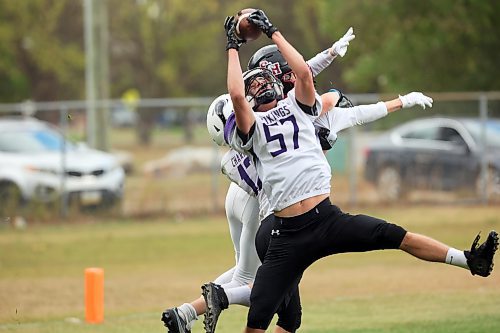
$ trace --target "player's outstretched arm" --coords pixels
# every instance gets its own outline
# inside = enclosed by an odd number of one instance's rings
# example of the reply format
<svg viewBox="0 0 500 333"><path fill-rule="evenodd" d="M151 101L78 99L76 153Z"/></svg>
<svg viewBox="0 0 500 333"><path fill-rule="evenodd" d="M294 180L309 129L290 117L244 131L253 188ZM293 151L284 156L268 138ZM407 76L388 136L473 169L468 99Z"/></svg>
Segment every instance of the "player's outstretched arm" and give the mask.
<svg viewBox="0 0 500 333"><path fill-rule="evenodd" d="M355 35L353 33L353 29L351 26L346 33L339 40L335 42L329 50L330 55L334 57L334 58L338 56L343 57L345 56L348 47L350 42L354 39L355 39Z"/></svg>
<svg viewBox="0 0 500 333"><path fill-rule="evenodd" d="M316 76L329 66L337 56L343 57L346 53L350 42L355 38L352 27L350 27L346 33L329 48L319 53L309 60L307 62L314 76Z"/></svg>
<svg viewBox="0 0 500 333"><path fill-rule="evenodd" d="M402 108L408 108L419 104L422 108L428 107L432 107L433 99L421 93L414 92L386 102L380 102L373 104L361 105L345 108L341 107L337 107L332 104L335 100L334 97L338 92L330 92L322 95L323 103L323 110L328 111L315 120L315 125L319 130L318 135L323 150L330 150L337 138L337 133L344 129L357 125L359 125L377 120L386 116L389 112L393 112Z"/></svg>
<svg viewBox="0 0 500 333"><path fill-rule="evenodd" d="M235 34L235 26L234 17L227 17L224 23L224 27L226 32L227 42L226 49L228 53L227 86L229 95L230 95L233 106L235 112L236 124L239 130L244 134L248 134L255 120L254 115L248 102L245 97L245 91L240 61L238 52L241 45L242 41L237 38Z"/></svg>
<svg viewBox="0 0 500 333"><path fill-rule="evenodd" d="M432 107L433 99L430 97L425 95L420 92L412 92L405 95L399 96L399 98L389 101L385 102L388 112L390 113L402 108L409 108L418 105L424 109L427 107Z"/></svg>
<svg viewBox="0 0 500 333"><path fill-rule="evenodd" d="M308 106L313 106L315 103L315 91L312 74L308 66L301 55L285 38L271 22L262 10L258 10L250 14L248 20L259 27L277 46L281 53L296 76L295 91L296 99L300 102Z"/></svg>

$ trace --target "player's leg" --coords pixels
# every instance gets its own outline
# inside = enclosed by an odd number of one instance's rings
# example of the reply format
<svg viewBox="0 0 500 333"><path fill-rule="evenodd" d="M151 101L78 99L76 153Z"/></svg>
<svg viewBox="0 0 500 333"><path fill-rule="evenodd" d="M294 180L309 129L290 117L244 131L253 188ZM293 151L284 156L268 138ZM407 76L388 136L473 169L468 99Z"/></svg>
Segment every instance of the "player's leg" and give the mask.
<svg viewBox="0 0 500 333"><path fill-rule="evenodd" d="M266 253L269 246L270 239L273 226L274 217L275 216L271 214L262 220L258 229L255 239L255 247L260 261L263 262Z"/></svg>
<svg viewBox="0 0 500 333"><path fill-rule="evenodd" d="M478 246L479 234L475 239L470 251L464 251L455 249L427 236L409 232L405 236L401 244L400 249L420 259L435 262L440 262L464 268L469 269L473 275L479 275L484 277L489 276L493 268L493 261L494 255L498 247L498 235L495 231L491 231L488 236L485 242Z"/></svg>
<svg viewBox="0 0 500 333"><path fill-rule="evenodd" d="M296 332L301 325L302 311L300 300L299 284L297 282L297 285L285 300L280 307L277 312L278 316L278 320L276 326L275 332Z"/></svg>
<svg viewBox="0 0 500 333"><path fill-rule="evenodd" d="M189 333L199 316L206 312L206 303L204 297L201 296L189 303L185 303L177 307L166 309L162 314L162 320L168 329L168 332L176 333L178 332L182 333L184 332ZM231 281L236 267L234 267L225 272L215 279L214 282L218 284L223 284Z"/></svg>
<svg viewBox="0 0 500 333"><path fill-rule="evenodd" d="M162 314L161 318L169 332L175 333L180 332L190 332L191 329L198 317L206 312L206 303L204 297L201 296L189 303L185 303L177 307L166 309ZM226 195L225 206L231 236L235 252L235 261L238 262L242 224L238 217L237 211L239 196L238 186L232 183L231 184ZM214 280L215 283L220 284L230 283L236 270L236 266L222 274Z"/></svg>
<svg viewBox="0 0 500 333"><path fill-rule="evenodd" d="M260 262L257 255L255 247L255 239L257 231L259 227L259 204L257 198L248 194L242 189L237 186L235 190L237 201L238 209L233 212L234 217L238 220L242 226L242 230L240 235L239 250L239 259L231 282L223 285L224 289L246 285L252 282ZM231 305L233 303L229 300Z"/></svg>
<svg viewBox="0 0 500 333"><path fill-rule="evenodd" d="M279 308L277 313L278 315L278 320L274 332L278 333L295 332L300 326L302 313L301 308L298 282L296 287L293 291L290 296L287 296ZM256 250L261 261L263 261L269 245L273 228L274 215L269 215L261 221L255 240Z"/></svg>
<svg viewBox="0 0 500 333"><path fill-rule="evenodd" d="M226 194L225 203L225 207L226 217L228 222L229 230L235 253L235 258L236 264L239 260L241 235L243 229L243 225L241 219L242 212L241 205L241 200L245 199L244 193L239 186L232 182L231 183Z"/></svg>
<svg viewBox="0 0 500 333"><path fill-rule="evenodd" d="M246 332L264 332L268 327L273 317L291 294L296 290L305 269L315 261L315 256L311 249L321 235L314 231L318 209L314 209L309 212L296 217L289 218L275 217L272 221L272 227L269 232L269 225L265 225L263 230L268 229L265 233L271 237L264 260L257 273L252 290L251 299L251 306L248 314ZM294 326L297 322L290 324ZM260 224L264 225L265 221Z"/></svg>
<svg viewBox="0 0 500 333"><path fill-rule="evenodd" d="M255 248L254 241L259 223L258 222L259 205L256 198L248 194L242 189L236 185L230 187L230 191L235 200L231 200L232 204L227 208L228 216L231 214L231 219L237 220L242 226L242 230L239 243L239 259L232 280L228 283L220 285L212 283L205 284L202 288L202 294L205 299L207 308L204 321L205 329L208 333L214 331L221 312L231 304L236 304L249 306L251 290L249 284L253 281L257 269L260 264Z"/></svg>
<svg viewBox="0 0 500 333"><path fill-rule="evenodd" d="M338 212L331 217L335 223L321 225L325 228L323 232L331 244L323 255L346 252L358 252L387 249L400 249L420 259L433 262L441 262L469 269L473 275L487 276L491 273L494 255L498 247L498 235L495 231L491 231L486 241L477 247L477 238L470 251L463 251L457 250L427 236L408 232L399 226L371 216L363 215L352 215L344 213L337 208Z"/></svg>
<svg viewBox="0 0 500 333"><path fill-rule="evenodd" d="M447 254L450 248L450 247L438 241L427 236L410 232L407 232L400 246L400 249L422 260L434 262L445 262ZM461 251L464 259L464 263L466 267L465 256L463 255L463 251Z"/></svg>
<svg viewBox="0 0 500 333"><path fill-rule="evenodd" d="M277 313L280 307L284 302L285 296L291 292L296 285L296 281L300 274L297 270L289 265L283 265L277 264L273 261L269 261L269 266L266 267L267 260L263 264L259 269L256 276L255 282L252 288L251 303L247 319L247 330L244 332L264 332L268 327L275 313Z"/></svg>
<svg viewBox="0 0 500 333"><path fill-rule="evenodd" d="M490 232L486 241L478 247L476 247L478 238L474 243L470 251L463 251L452 248L447 245L428 236L407 232L399 226L370 216L344 214L341 220L348 223L339 223L343 230L343 241L353 243L351 244L344 244L343 252L351 252L366 251L386 249L400 249L422 260L445 263L464 268L469 269L473 275L487 276L491 273L493 266L493 258L498 246L498 234L494 231Z"/></svg>
<svg viewBox="0 0 500 333"><path fill-rule="evenodd" d="M195 300L190 303L185 303L177 307L166 309L162 314L161 320L162 320L169 333L190 333L192 326L197 319L199 314L198 311L204 311L205 305L203 298L202 297Z"/></svg>

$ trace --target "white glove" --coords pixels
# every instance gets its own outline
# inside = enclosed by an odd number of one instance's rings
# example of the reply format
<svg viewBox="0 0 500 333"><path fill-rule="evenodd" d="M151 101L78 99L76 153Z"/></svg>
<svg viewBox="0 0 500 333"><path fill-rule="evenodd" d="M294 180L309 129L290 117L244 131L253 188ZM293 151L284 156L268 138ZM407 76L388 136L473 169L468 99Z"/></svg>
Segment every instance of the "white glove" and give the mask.
<svg viewBox="0 0 500 333"><path fill-rule="evenodd" d="M330 54L335 58L338 54L342 57L346 54L347 48L349 44L349 42L355 38L355 35L353 35L353 29L354 28L350 27L344 36L334 43L330 49Z"/></svg>
<svg viewBox="0 0 500 333"><path fill-rule="evenodd" d="M411 93L404 95L403 96L399 95L399 99L401 100L402 104L402 108L408 108L417 105L421 106L424 110L425 109L427 105L428 107L432 107L433 99L425 95L420 92L411 92Z"/></svg>

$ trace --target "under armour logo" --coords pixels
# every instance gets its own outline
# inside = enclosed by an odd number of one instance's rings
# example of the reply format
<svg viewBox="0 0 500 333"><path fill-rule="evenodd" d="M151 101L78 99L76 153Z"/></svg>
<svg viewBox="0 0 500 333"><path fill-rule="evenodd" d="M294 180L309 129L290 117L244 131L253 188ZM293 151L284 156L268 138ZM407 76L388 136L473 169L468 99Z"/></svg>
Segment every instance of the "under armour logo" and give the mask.
<svg viewBox="0 0 500 333"><path fill-rule="evenodd" d="M272 230L271 232L271 236L276 235L280 236L278 235L280 235L280 231L278 230Z"/></svg>

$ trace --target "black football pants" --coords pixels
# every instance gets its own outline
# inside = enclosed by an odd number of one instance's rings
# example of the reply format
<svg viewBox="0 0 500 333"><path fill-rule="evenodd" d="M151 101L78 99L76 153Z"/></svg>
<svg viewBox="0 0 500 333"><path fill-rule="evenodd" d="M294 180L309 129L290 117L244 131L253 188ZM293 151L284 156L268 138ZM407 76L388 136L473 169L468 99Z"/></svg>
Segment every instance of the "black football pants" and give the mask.
<svg viewBox="0 0 500 333"><path fill-rule="evenodd" d="M353 215L345 213L326 199L308 212L292 218L281 218L274 215L274 220L268 221L272 223L271 231L259 230L256 242L257 250L260 256L266 248L265 238L271 236L262 264L258 269L252 290L250 302L251 304L247 320L247 327L257 329L267 329L275 313L282 311L283 316L293 313L300 315L300 302L298 290L298 284L306 268L319 259L332 254L351 252L361 252L385 249L398 249L406 233L403 228L380 219L365 215ZM293 324L293 319L287 319L287 326ZM261 228L270 228L263 221ZM292 327L280 326L287 329Z"/></svg>

